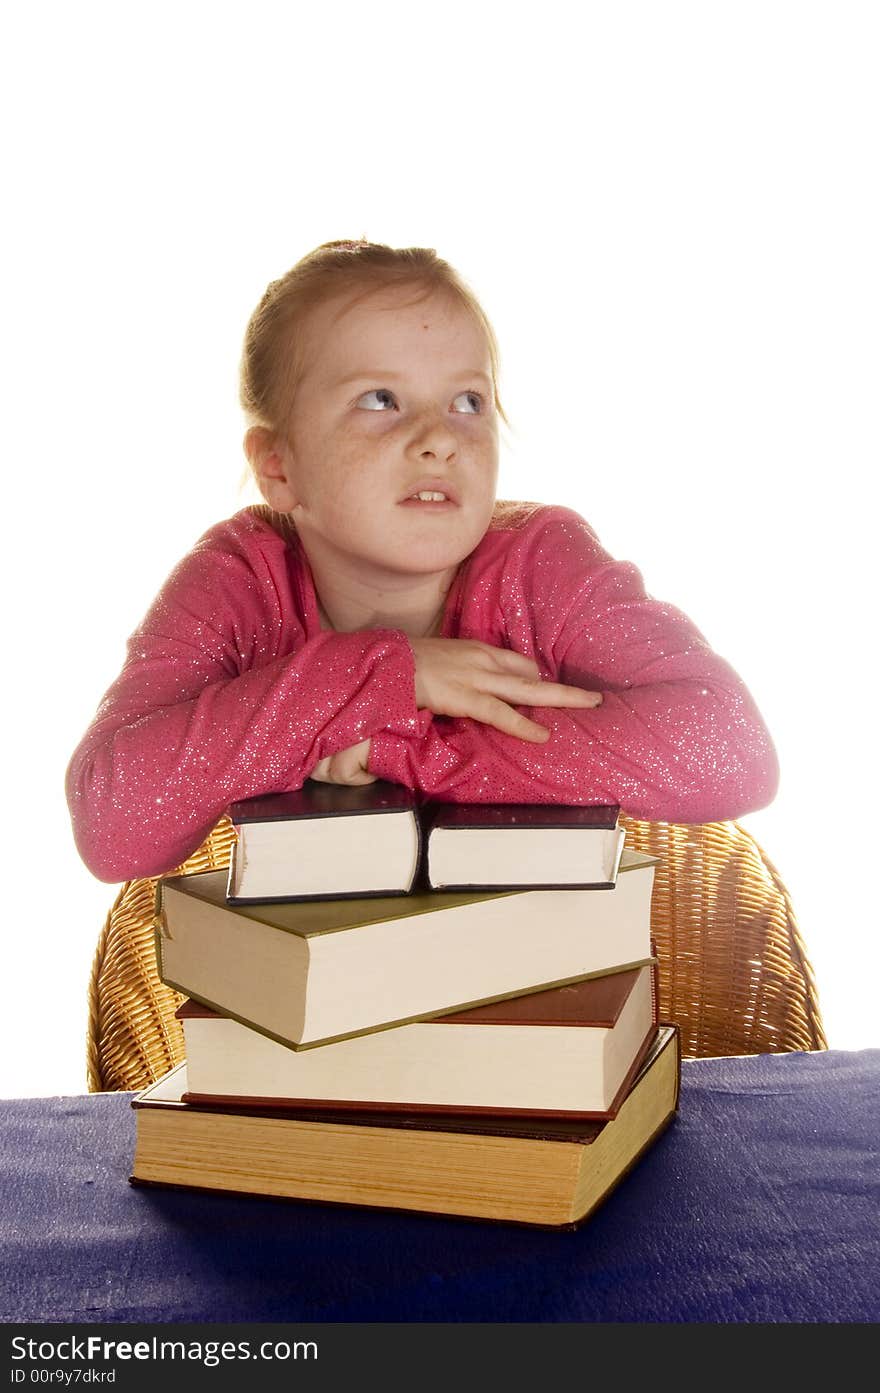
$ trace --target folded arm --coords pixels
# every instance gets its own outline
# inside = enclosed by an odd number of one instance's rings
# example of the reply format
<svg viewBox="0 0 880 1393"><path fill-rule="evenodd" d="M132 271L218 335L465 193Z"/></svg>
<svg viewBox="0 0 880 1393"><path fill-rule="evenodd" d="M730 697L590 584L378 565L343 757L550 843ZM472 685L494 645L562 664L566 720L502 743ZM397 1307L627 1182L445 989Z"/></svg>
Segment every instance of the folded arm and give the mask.
<svg viewBox="0 0 880 1393"><path fill-rule="evenodd" d="M85 863L100 880L115 881L163 873L188 858L233 800L300 787L318 761L383 729L403 735L417 729L412 652L403 634L389 629L350 634L323 633L307 640L300 629L297 651L277 651L297 639L273 607L277 598L271 586L255 584L243 559L205 551L193 553L174 573L129 644L124 669L107 693L67 769L66 788L76 844Z"/></svg>
<svg viewBox="0 0 880 1393"><path fill-rule="evenodd" d="M550 740L538 746L471 719L424 718L415 734L382 731L371 739L370 771L450 801L618 803L633 816L666 821L699 822L735 818L765 805L774 797L779 773L772 741L748 690L730 666L714 652L683 613L646 595L637 567L608 557L585 522L566 510L554 510L555 515L519 560L523 571L506 579L506 609L510 646L535 658L546 678L602 692L602 704L593 709L573 710L534 706L527 713L550 729Z"/></svg>

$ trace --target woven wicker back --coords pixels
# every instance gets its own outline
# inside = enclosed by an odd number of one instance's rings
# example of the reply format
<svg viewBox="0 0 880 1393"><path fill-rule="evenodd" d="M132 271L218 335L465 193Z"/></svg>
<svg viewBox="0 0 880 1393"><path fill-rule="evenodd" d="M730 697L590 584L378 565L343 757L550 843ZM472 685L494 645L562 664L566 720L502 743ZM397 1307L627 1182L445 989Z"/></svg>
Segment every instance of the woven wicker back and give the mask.
<svg viewBox="0 0 880 1393"><path fill-rule="evenodd" d="M775 868L749 833L733 822L693 825L650 823L624 818L628 846L660 856L652 906L652 928L659 958L660 1018L679 1023L684 1057L827 1049L814 980L787 892ZM88 1037L89 1090L139 1090L158 1078L184 1057L182 1029L173 1014L182 997L157 979L152 927L156 879L126 882L113 904L101 933L91 979ZM231 823L223 819L199 850L175 872L183 875L227 866L233 837Z"/></svg>
<svg viewBox="0 0 880 1393"><path fill-rule="evenodd" d="M659 856L651 915L659 967L660 1018L680 1024L683 1057L768 1053L827 1048L813 971L800 935L790 898L778 871L749 832L734 822L687 825L645 822L624 818L627 846Z"/></svg>

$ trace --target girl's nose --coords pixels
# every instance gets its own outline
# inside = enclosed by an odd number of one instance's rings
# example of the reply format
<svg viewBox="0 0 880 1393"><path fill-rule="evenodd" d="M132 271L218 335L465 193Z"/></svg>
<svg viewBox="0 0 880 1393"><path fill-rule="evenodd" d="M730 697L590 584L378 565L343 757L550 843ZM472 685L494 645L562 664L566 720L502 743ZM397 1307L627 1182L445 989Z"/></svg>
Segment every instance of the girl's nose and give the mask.
<svg viewBox="0 0 880 1393"><path fill-rule="evenodd" d="M438 458L447 459L455 453L457 448L457 437L443 416L433 413L422 418L413 432L413 446L420 455L433 454Z"/></svg>

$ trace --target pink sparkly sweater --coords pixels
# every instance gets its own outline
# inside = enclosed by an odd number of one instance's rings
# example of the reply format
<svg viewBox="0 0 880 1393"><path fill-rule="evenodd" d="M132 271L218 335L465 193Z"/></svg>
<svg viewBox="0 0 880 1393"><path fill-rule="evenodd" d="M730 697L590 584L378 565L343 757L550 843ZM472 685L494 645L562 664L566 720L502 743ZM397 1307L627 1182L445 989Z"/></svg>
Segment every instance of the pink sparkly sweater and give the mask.
<svg viewBox="0 0 880 1393"><path fill-rule="evenodd" d="M369 768L374 774L448 801L618 803L634 817L692 823L733 818L768 804L777 789L777 761L769 734L744 684L681 612L648 596L636 566L610 558L582 517L564 507L499 503L487 534L460 569L446 599L441 635L481 640L531 656L545 678L603 691L603 705L587 710L536 709L533 714L552 731L548 742L536 746L470 719L441 718L415 706L413 650L402 631L381 629L344 633L322 630L311 571L293 533L284 538L261 509L246 509L209 530L173 572L131 639L123 670L107 692L67 770L67 794L77 846L90 871L105 882L164 873L191 855L233 799L299 788L320 759L371 737Z"/></svg>

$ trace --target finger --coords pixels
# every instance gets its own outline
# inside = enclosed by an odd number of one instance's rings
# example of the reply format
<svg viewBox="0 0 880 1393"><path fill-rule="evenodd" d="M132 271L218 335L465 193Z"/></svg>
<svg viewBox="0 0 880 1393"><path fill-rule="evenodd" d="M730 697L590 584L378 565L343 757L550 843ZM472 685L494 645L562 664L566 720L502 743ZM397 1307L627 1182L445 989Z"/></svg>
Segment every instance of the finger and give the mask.
<svg viewBox="0 0 880 1393"><path fill-rule="evenodd" d="M369 783L375 781L375 776L366 769L364 763L365 748L363 743L336 753L331 759L331 773L334 781L350 785Z"/></svg>
<svg viewBox="0 0 880 1393"><path fill-rule="evenodd" d="M356 786L369 784L376 781L377 776L363 769L358 769L333 781L349 786Z"/></svg>
<svg viewBox="0 0 880 1393"><path fill-rule="evenodd" d="M594 708L602 704L603 698L602 693L564 684L548 682L537 682L532 689L533 696L530 704L542 706L581 708Z"/></svg>
<svg viewBox="0 0 880 1393"><path fill-rule="evenodd" d="M310 777L316 781L345 786L360 785L375 782L378 776L374 775L363 769L358 769L348 772L342 769L332 761L328 761L328 768L326 772L320 772L313 771Z"/></svg>
<svg viewBox="0 0 880 1393"><path fill-rule="evenodd" d="M505 702L487 694L476 698L467 714L484 724L490 725L502 732L533 743L545 743L550 733L548 729L526 717Z"/></svg>
<svg viewBox="0 0 880 1393"><path fill-rule="evenodd" d="M516 651L476 640L451 639L453 640L434 640L434 642L443 642L448 648L450 658L457 667L464 660L465 665L472 664L475 658L480 660L480 666L486 665L490 667L517 673L522 676L534 678L538 676L540 671L536 662L527 656Z"/></svg>
<svg viewBox="0 0 880 1393"><path fill-rule="evenodd" d="M528 681L499 674L485 680L484 688L505 701L520 705L575 708L579 709L594 708L602 703L602 694L563 684L539 681Z"/></svg>
<svg viewBox="0 0 880 1393"><path fill-rule="evenodd" d="M541 673L537 663L527 656L513 650L487 646L491 657L502 670L516 674L526 678L537 679Z"/></svg>

